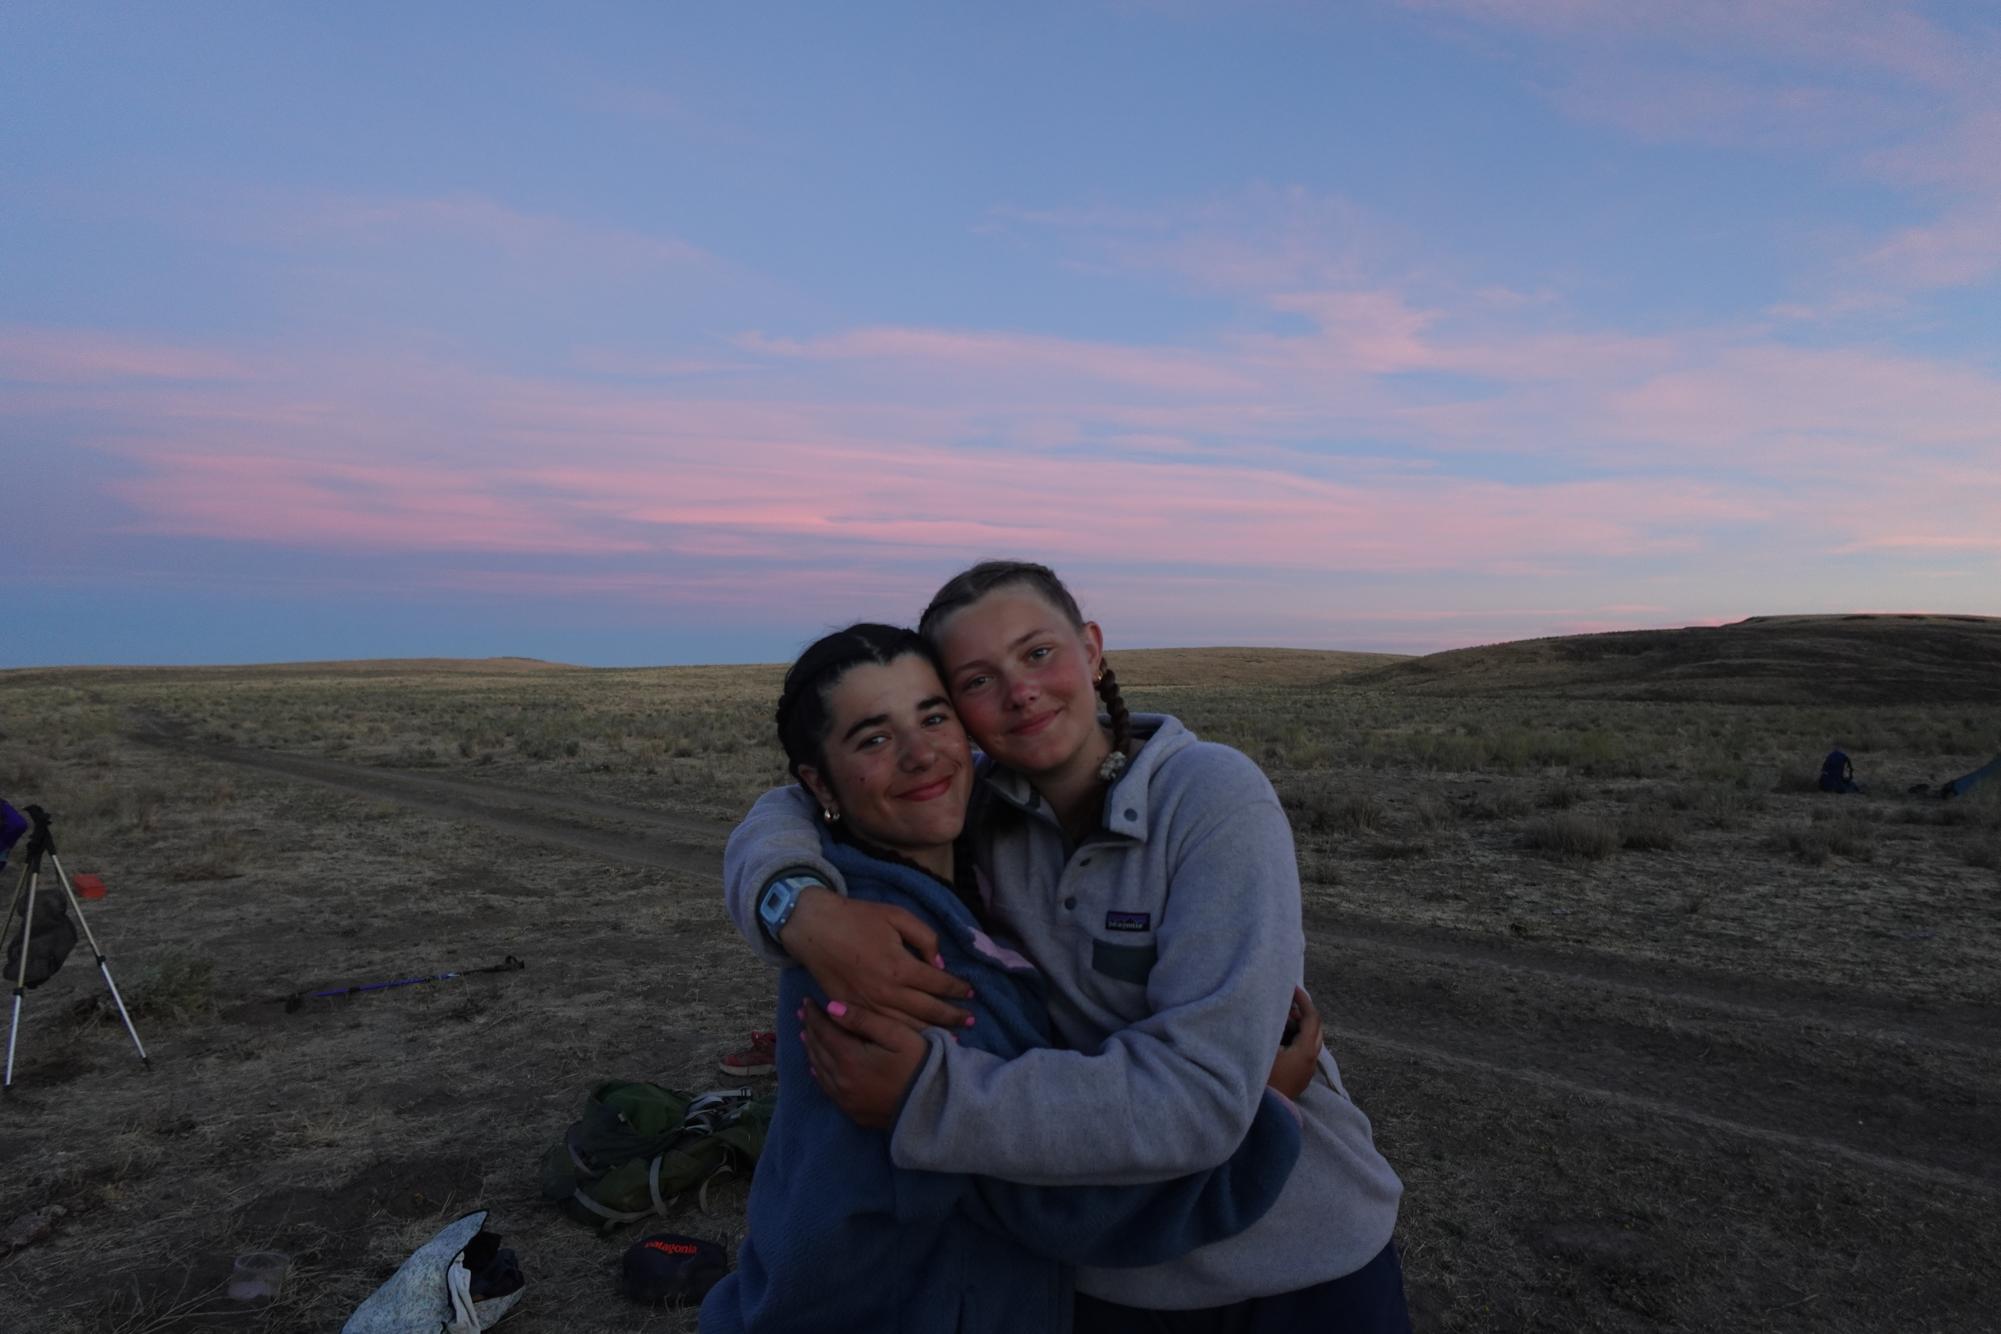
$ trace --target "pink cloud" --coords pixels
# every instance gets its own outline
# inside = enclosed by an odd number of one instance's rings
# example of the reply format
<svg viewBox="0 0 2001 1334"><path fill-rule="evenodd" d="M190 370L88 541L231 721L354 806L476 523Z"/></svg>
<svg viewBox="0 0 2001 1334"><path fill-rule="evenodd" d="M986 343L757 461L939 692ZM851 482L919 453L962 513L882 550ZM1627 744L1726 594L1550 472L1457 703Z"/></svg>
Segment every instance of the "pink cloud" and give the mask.
<svg viewBox="0 0 2001 1334"><path fill-rule="evenodd" d="M1791 304L1790 318L1847 313L1903 292L1983 284L2001 270L1994 234L2001 215L2001 103L1992 74L2001 58L2001 28L1949 28L1913 5L1867 0L1683 0L1670 4L1629 4L1606 0L1403 0L1407 8L1535 34L1551 44L1545 82L1557 104L1579 118L1609 124L1645 139L1742 147L1807 148L1830 155L1849 172L1929 192L1916 202L1939 211L1932 221L1858 245L1819 279L1831 290Z"/></svg>
<svg viewBox="0 0 2001 1334"><path fill-rule="evenodd" d="M1926 86L1963 87L1981 80L1979 61L1963 40L1906 6L1874 0L1768 0L1753 5L1736 0L1679 0L1672 4L1634 4L1619 0L1402 0L1408 9L1455 14L1498 25L1527 28L1550 35L1676 48L1706 54L1751 52L1794 61L1809 67L1880 71Z"/></svg>
<svg viewBox="0 0 2001 1334"><path fill-rule="evenodd" d="M1134 382L1099 400L1024 391L1024 366L956 333L870 345L885 372L907 372L943 346L964 357L965 378L941 393L922 375L892 374L905 399L859 394L840 360L784 357L746 377L738 397L677 394L658 384L562 383L403 359L259 360L250 378L197 386L133 376L113 384L0 387L0 414L55 425L146 470L114 488L144 532L313 549L587 556L616 567L574 576L589 595L655 597L661 573L700 559L791 570L887 566L933 573L980 554L1029 553L1060 562L1330 578L1354 572L1572 580L1627 559L1669 569L1702 557L1720 531L1790 550L1852 550L1964 561L1989 558L1977 536L1994 531L2001 382L1977 369L1859 349L1795 349L1708 334L1649 340L1475 332L1485 301L1452 310L1378 290L1313 306L1323 323L1293 339L1231 344L1206 352L1242 392L1193 400ZM1410 366L1491 374L1495 391L1477 403L1414 409L1388 383ZM1581 465L1602 475L1510 483L1461 473L1450 447ZM1446 456L1417 461L1388 448L1351 456L1318 449L1345 430L1398 434ZM1563 612L1578 623L1657 619L1652 603L1610 597ZM1354 352L1373 311L1392 327L1380 351Z"/></svg>
<svg viewBox="0 0 2001 1334"><path fill-rule="evenodd" d="M1258 184L1241 191L1171 207L1136 209L1098 205L1068 209L995 209L992 228L1028 227L1066 237L1078 250L1070 266L1088 271L1165 272L1203 289L1264 294L1295 289L1350 288L1366 284L1398 246L1397 230L1347 199L1294 186Z"/></svg>
<svg viewBox="0 0 2001 1334"><path fill-rule="evenodd" d="M248 372L244 362L229 354L162 341L84 330L0 326L0 380L69 384L125 380L221 380L242 378Z"/></svg>
<svg viewBox="0 0 2001 1334"><path fill-rule="evenodd" d="M360 237L400 238L417 232L460 242L490 246L516 256L546 255L583 256L623 263L679 265L707 261L706 252L678 238L548 214L531 213L481 195L464 193L440 196L362 196L322 194L303 201L280 203L278 214L292 230L308 233L339 231Z"/></svg>
<svg viewBox="0 0 2001 1334"><path fill-rule="evenodd" d="M1839 550L1846 554L1861 552L1884 551L2001 552L2001 536L1989 534L1971 535L1929 534L1890 534L1845 544Z"/></svg>
<svg viewBox="0 0 2001 1334"><path fill-rule="evenodd" d="M1704 365L1666 372L1610 401L1623 433L1682 447L1739 450L1749 448L1820 449L1822 465L1840 463L1825 453L1830 442L1852 442L1870 463L1879 463L1886 454L1906 454L1917 445L1991 449L2001 445L2001 382L1981 370L1883 352L1748 345L1722 348Z"/></svg>
<svg viewBox="0 0 2001 1334"><path fill-rule="evenodd" d="M2001 191L1993 198L1968 206L1951 209L1934 222L1897 231L1862 258L1862 264L1898 280L1902 286L1921 288L1954 288L1981 282L2001 271ZM2001 156L2001 142L1993 150Z"/></svg>
<svg viewBox="0 0 2001 1334"><path fill-rule="evenodd" d="M1179 349L1132 347L1043 336L913 328L859 328L819 339L797 340L747 334L741 341L745 347L772 355L826 361L888 362L968 371L981 374L1018 373L1112 382L1154 389L1197 393L1242 391L1251 383L1215 361Z"/></svg>
<svg viewBox="0 0 2001 1334"><path fill-rule="evenodd" d="M144 479L112 482L106 488L144 516L132 530L147 533L214 538L295 548L503 551L540 554L629 552L643 549L641 544L609 538L582 525L565 525L535 499L496 496L479 480L459 473L416 467L372 466L278 456L148 451L141 455L151 474Z"/></svg>

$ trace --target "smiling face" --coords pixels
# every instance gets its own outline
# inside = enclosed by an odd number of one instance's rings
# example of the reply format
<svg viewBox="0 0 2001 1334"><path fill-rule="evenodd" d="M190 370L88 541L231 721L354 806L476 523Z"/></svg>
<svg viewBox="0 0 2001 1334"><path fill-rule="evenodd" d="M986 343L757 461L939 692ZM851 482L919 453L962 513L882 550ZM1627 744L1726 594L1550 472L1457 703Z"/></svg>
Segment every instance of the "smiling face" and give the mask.
<svg viewBox="0 0 2001 1334"><path fill-rule="evenodd" d="M1076 627L1063 612L1026 585L1005 585L950 614L935 634L954 702L967 729L995 760L1033 779L1082 767L1095 768L1109 751L1109 742L1098 722L1098 698L1093 680L1102 664L1102 636L1095 622Z"/></svg>
<svg viewBox="0 0 2001 1334"><path fill-rule="evenodd" d="M923 656L910 652L884 665L863 662L845 672L825 697L830 722L823 742L824 764L799 766L798 775L823 806L836 811L860 838L929 866L941 860L949 875L951 845L962 829L973 775L967 738L935 670Z"/></svg>

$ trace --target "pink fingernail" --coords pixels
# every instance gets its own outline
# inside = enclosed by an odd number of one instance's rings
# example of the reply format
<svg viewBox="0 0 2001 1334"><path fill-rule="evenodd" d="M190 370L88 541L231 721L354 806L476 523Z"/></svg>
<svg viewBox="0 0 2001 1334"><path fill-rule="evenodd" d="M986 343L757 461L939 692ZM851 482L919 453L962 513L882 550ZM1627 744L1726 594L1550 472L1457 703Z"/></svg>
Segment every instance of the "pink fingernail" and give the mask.
<svg viewBox="0 0 2001 1334"><path fill-rule="evenodd" d="M969 1013L964 1020L964 1027L971 1028L975 1023L975 1017Z"/></svg>
<svg viewBox="0 0 2001 1334"><path fill-rule="evenodd" d="M830 1001L825 1008L827 1012L837 1018L846 1016L848 1008L844 1003L837 1001Z"/></svg>
<svg viewBox="0 0 2001 1334"><path fill-rule="evenodd" d="M935 967L942 970L946 967L945 962L941 954L934 954L933 962Z"/></svg>

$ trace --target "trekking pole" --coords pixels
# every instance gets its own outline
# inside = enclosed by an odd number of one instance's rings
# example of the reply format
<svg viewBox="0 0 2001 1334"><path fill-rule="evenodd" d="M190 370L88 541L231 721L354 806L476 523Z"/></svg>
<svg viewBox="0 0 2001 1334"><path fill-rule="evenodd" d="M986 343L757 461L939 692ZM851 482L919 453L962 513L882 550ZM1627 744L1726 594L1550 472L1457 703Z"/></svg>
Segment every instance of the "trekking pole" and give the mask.
<svg viewBox="0 0 2001 1334"><path fill-rule="evenodd" d="M491 974L525 969L525 962L510 953L502 963L488 967L457 971L449 971L436 974L330 988L308 993L294 993L282 998L288 1012L295 1012L311 999L338 999L354 995L434 982L459 979L476 974Z"/></svg>

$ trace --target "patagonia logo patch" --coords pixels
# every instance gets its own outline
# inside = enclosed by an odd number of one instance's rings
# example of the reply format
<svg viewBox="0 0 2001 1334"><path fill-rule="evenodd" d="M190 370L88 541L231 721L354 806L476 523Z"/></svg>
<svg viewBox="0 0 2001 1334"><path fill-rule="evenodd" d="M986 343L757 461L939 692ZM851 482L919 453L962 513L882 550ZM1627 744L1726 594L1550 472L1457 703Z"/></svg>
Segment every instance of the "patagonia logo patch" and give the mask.
<svg viewBox="0 0 2001 1334"><path fill-rule="evenodd" d="M1150 929L1150 914L1142 912L1109 911L1106 916L1105 925L1107 930L1125 932L1144 932Z"/></svg>

